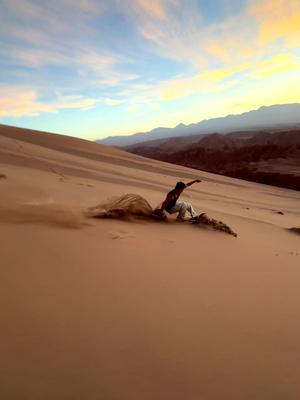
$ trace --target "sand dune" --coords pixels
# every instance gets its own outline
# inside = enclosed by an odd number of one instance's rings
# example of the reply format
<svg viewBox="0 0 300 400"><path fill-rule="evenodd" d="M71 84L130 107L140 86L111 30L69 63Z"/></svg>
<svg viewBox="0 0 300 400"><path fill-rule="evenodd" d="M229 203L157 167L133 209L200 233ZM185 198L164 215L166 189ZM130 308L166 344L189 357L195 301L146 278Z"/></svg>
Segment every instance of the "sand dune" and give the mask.
<svg viewBox="0 0 300 400"><path fill-rule="evenodd" d="M273 399L298 399L300 395L300 332L299 311L300 247L299 236L287 229L300 226L300 193L292 191L215 175L144 158L75 138L0 126L0 177L0 214L1 284L0 399L113 399L117 400L178 399L232 400ZM196 210L231 226L239 233L237 238L207 229L174 222L174 216L169 218L169 223L148 221L144 219L87 219L87 209L97 211L112 199L130 193L139 194L152 209L160 204L165 194L179 180L186 181L199 178L203 181L187 190L182 197L193 204Z"/></svg>

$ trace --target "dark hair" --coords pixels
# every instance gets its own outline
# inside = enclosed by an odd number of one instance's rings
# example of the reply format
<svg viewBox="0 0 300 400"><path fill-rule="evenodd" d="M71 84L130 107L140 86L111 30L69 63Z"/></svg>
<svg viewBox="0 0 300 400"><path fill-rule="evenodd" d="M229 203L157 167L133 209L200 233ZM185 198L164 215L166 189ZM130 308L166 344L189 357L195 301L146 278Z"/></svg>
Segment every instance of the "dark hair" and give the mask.
<svg viewBox="0 0 300 400"><path fill-rule="evenodd" d="M175 190L182 190L186 187L185 183L180 181L181 182L177 182L175 188Z"/></svg>

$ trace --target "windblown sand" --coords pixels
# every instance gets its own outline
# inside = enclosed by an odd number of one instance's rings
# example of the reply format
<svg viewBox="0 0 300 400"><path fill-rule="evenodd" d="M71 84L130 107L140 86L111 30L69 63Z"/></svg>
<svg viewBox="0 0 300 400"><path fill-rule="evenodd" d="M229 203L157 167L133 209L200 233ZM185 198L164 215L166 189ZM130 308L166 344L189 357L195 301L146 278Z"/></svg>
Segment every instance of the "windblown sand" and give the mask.
<svg viewBox="0 0 300 400"><path fill-rule="evenodd" d="M0 297L1 303L0 326L0 399L25 400L81 399L145 400L211 400L300 399L300 289L300 237L287 229L300 226L300 193L224 177L147 159L78 139L0 126L0 173L7 179L0 179L0 244L1 256ZM136 210L117 202L127 194L138 195L145 199L139 206L145 213L159 205L177 180L188 181L199 177L203 182L186 190L182 198L192 203L196 210L227 224L239 234L237 238L202 226L176 223L173 215L168 222L139 218L90 218L91 214L124 207L134 214Z"/></svg>
<svg viewBox="0 0 300 400"><path fill-rule="evenodd" d="M98 218L118 218L116 219L124 218L131 219L134 217L143 217L148 220L154 218L154 210L148 202L148 201L141 196L136 194L129 194L131 193L117 197L113 198L88 209L86 212L87 217Z"/></svg>

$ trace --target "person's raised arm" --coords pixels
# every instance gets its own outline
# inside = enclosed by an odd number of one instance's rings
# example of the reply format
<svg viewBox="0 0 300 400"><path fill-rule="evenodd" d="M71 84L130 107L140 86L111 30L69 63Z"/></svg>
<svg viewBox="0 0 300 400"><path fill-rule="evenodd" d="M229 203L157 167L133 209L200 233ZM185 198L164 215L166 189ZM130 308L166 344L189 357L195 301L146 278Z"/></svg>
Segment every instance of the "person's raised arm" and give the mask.
<svg viewBox="0 0 300 400"><path fill-rule="evenodd" d="M193 185L195 183L199 183L202 181L199 179L195 179L197 180L194 180L190 182L189 181L186 185L187 187Z"/></svg>

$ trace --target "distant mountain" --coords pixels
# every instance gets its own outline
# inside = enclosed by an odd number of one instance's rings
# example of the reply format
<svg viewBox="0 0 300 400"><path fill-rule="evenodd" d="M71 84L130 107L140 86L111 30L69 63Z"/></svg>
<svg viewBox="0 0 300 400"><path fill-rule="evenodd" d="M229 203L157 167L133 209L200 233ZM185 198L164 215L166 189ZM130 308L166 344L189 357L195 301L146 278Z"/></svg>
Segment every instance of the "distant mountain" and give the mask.
<svg viewBox="0 0 300 400"><path fill-rule="evenodd" d="M176 137L215 133L226 133L235 131L265 128L275 128L300 127L300 104L298 103L280 105L264 106L254 110L237 115L229 115L225 117L204 120L198 123L188 125L180 124L173 128L167 128L159 127L147 132L140 132L132 135L124 136L112 136L95 142L111 146L118 146L123 147L151 140L164 139L172 137Z"/></svg>
<svg viewBox="0 0 300 400"><path fill-rule="evenodd" d="M139 151L142 148L157 149L159 148L165 151L172 151L181 150L199 142L203 138L208 135L202 134L197 135L192 135L184 136L159 139L147 141L142 142L127 146L124 146L124 149L130 152L134 152L135 148Z"/></svg>
<svg viewBox="0 0 300 400"><path fill-rule="evenodd" d="M124 147L127 151L152 158L153 156L155 158L158 153L167 154L174 152L187 150L198 147L215 150L233 150L245 146L274 144L283 145L289 145L297 143L300 141L300 130L283 130L278 129L265 129L245 131L240 131L224 134L215 133L184 136L173 138L160 139L143 142Z"/></svg>
<svg viewBox="0 0 300 400"><path fill-rule="evenodd" d="M273 132L267 131L236 132L222 135L217 133L204 136L197 141L191 144L189 139L181 138L180 146L173 146L174 139L167 139L164 144L160 145L154 141L142 143L127 147L126 149L136 154L197 169L248 180L283 187L300 191L300 129Z"/></svg>

